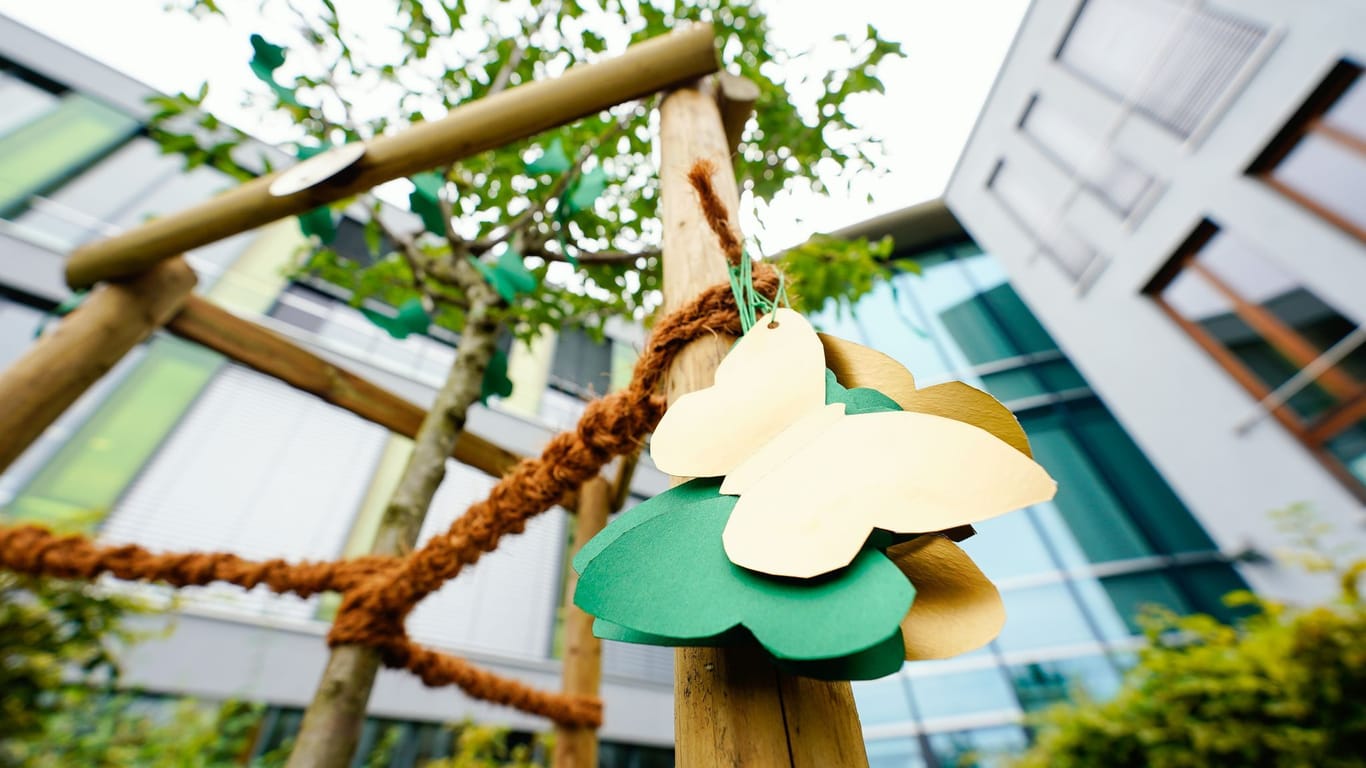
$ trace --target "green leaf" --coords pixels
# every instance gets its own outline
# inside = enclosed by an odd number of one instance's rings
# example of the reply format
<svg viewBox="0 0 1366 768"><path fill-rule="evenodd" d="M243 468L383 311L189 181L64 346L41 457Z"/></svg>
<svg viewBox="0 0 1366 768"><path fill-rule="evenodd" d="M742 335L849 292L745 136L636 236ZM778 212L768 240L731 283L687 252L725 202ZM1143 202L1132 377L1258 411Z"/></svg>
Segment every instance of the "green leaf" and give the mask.
<svg viewBox="0 0 1366 768"><path fill-rule="evenodd" d="M571 161L564 149L560 138L555 138L547 148L536 159L526 163L525 167L528 174L535 175L541 175L546 174L554 176L567 172L571 166Z"/></svg>
<svg viewBox="0 0 1366 768"><path fill-rule="evenodd" d="M599 166L582 174L566 196L568 214L571 215L591 208L596 200L602 195L606 188L608 178L606 172Z"/></svg>
<svg viewBox="0 0 1366 768"><path fill-rule="evenodd" d="M321 206L297 217L301 231L307 237L316 237L324 244L329 244L334 241L337 233L336 223L331 208L327 206Z"/></svg>
<svg viewBox="0 0 1366 768"><path fill-rule="evenodd" d="M743 626L776 658L798 661L828 660L868 651L897 633L915 592L901 571L878 549L865 548L849 566L823 578L807 580L774 578L733 565L724 552L721 535L738 498L719 494L720 479L698 479L664 492L621 516L599 535L607 541L575 558L575 567L583 566L574 599L581 608L606 621L639 632L681 642L716 637ZM904 651L872 673L879 676L900 670Z"/></svg>
<svg viewBox="0 0 1366 768"><path fill-rule="evenodd" d="M363 235L367 250L371 256L381 256L382 234L378 220L372 215L366 222L363 228Z"/></svg>
<svg viewBox="0 0 1366 768"><path fill-rule="evenodd" d="M514 386L508 375L508 358L501 350L495 349L491 358L485 370L481 383L480 402L485 404L489 398L494 396L505 398L512 394Z"/></svg>

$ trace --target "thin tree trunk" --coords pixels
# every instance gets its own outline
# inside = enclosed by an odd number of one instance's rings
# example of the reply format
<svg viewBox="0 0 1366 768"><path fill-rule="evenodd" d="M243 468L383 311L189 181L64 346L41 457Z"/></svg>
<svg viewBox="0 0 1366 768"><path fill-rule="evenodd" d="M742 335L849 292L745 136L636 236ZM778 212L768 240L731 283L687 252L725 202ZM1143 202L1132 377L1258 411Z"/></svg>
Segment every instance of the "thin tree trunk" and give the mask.
<svg viewBox="0 0 1366 768"><path fill-rule="evenodd" d="M484 372L494 352L498 327L489 315L498 298L477 275L465 286L471 301L454 364L416 436L413 451L381 521L372 550L374 554L403 556L412 550L433 497L445 474L446 462L465 425L468 408L479 398ZM364 720L368 701L380 664L379 651L368 647L345 645L333 649L314 697L307 710L287 768L345 768L350 765Z"/></svg>

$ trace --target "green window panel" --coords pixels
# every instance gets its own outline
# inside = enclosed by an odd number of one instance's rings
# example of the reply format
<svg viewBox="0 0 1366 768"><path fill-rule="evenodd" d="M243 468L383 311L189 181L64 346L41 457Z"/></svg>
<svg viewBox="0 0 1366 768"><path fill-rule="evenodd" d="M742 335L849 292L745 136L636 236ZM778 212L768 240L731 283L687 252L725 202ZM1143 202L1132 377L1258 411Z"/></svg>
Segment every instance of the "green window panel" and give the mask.
<svg viewBox="0 0 1366 768"><path fill-rule="evenodd" d="M1004 403L1009 403L1027 398L1039 396L1048 393L1034 373L1026 366L981 375L983 385L987 392Z"/></svg>
<svg viewBox="0 0 1366 768"><path fill-rule="evenodd" d="M209 380L222 361L221 356L176 338L154 338L143 360L46 466L41 469L3 512L10 519L39 522L64 530L91 530L97 527Z"/></svg>
<svg viewBox="0 0 1366 768"><path fill-rule="evenodd" d="M1043 352L1058 349L1056 344L1009 284L1001 284L940 312L940 318L969 361L976 365L1029 353Z"/></svg>
<svg viewBox="0 0 1366 768"><path fill-rule="evenodd" d="M1070 407L1071 425L1082 441L1092 461L1111 469L1107 474L1107 481L1160 553L1167 554L1215 550L1216 546L1205 531L1115 419L1098 400L1076 402Z"/></svg>
<svg viewBox="0 0 1366 768"><path fill-rule="evenodd" d="M1232 566L1226 563L1218 562L1181 567L1175 571L1175 575L1197 611L1209 614L1225 622L1232 622L1249 614L1253 610L1246 607L1232 608L1225 603L1224 598L1231 593L1248 589L1247 584Z"/></svg>
<svg viewBox="0 0 1366 768"><path fill-rule="evenodd" d="M32 196L53 189L135 134L140 127L136 120L107 106L77 94L70 94L54 109L0 139L0 216L9 218L22 208Z"/></svg>
<svg viewBox="0 0 1366 768"><path fill-rule="evenodd" d="M1054 411L1021 415L1021 422L1029 438L1036 459L1058 482L1058 492L1053 502L1090 562L1103 562L1148 556L1154 554L1141 531L1107 479L1098 469L1095 462L1109 460L1105 457L1092 457L1077 441L1062 418Z"/></svg>
<svg viewBox="0 0 1366 768"><path fill-rule="evenodd" d="M1137 619L1147 607L1162 607L1180 614L1192 613L1193 607L1185 597L1174 580L1163 572L1145 572L1103 578L1099 579L1109 599L1125 622L1130 633L1136 635L1142 633ZM1120 638L1106 638L1115 640Z"/></svg>

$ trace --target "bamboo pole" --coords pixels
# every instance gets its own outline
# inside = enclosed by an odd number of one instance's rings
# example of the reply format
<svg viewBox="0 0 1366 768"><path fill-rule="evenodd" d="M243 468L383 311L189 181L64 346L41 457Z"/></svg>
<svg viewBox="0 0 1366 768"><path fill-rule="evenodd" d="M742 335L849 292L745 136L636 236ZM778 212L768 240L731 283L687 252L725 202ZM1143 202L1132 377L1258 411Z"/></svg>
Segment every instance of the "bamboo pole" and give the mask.
<svg viewBox="0 0 1366 768"><path fill-rule="evenodd" d="M572 603L578 574L571 568L567 571L565 587L565 614L562 688L564 693L591 696L600 695L601 673L601 641L592 634L593 618ZM605 527L614 491L605 479L597 477L585 483L579 492L573 546L574 555L590 539ZM556 725L553 768L597 768L598 743L596 729L589 727L569 727Z"/></svg>
<svg viewBox="0 0 1366 768"><path fill-rule="evenodd" d="M818 681L780 673L757 645L749 644L726 648L680 648L675 655L675 727L677 764L682 768L719 768L723 766L868 766L865 749L849 683ZM714 187L733 214L738 210L738 194L730 164L727 138L715 97L704 87L686 87L673 92L661 104L661 202L665 311L675 309L705 288L728 281L725 258L703 218L685 174L698 159L709 159L719 170ZM694 342L676 361L666 384L669 402L693 390L711 385L715 369L728 345L717 337Z"/></svg>
<svg viewBox="0 0 1366 768"><path fill-rule="evenodd" d="M236 315L202 298L192 296L166 326L168 331L220 353L259 372L273 377L400 435L415 439L426 413L420 407L393 393L329 362L271 331ZM455 445L453 458L496 478L502 476L521 460L519 456L475 435L466 433Z"/></svg>
<svg viewBox="0 0 1366 768"><path fill-rule="evenodd" d="M189 296L197 278L182 258L167 261L132 281L101 286L0 375L0 459L0 471L9 466L71 404L133 348L169 319Z"/></svg>
<svg viewBox="0 0 1366 768"><path fill-rule="evenodd" d="M268 190L279 174L266 175L186 210L154 220L116 236L78 248L67 262L66 280L73 288L84 288L102 280L138 274L164 258L369 190L380 184L472 156L716 71L718 67L711 25L696 24L632 46L619 57L574 67L555 78L524 84L452 109L446 116L369 142L361 159L332 178L291 194L276 197Z"/></svg>

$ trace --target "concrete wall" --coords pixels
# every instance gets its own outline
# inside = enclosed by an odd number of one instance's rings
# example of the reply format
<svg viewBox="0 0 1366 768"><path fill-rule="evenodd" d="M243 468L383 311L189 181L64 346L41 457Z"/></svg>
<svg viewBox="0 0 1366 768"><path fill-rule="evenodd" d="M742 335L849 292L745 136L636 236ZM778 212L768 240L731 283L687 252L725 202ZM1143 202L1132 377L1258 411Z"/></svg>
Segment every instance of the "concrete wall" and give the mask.
<svg viewBox="0 0 1366 768"><path fill-rule="evenodd" d="M1362 505L1293 436L1270 417L1243 434L1234 427L1255 409L1255 399L1140 291L1205 217L1256 246L1320 297L1359 324L1366 323L1366 246L1243 172L1340 58L1366 61L1366 5L1357 0L1207 2L1203 4L1267 28L1265 47L1230 90L1223 109L1216 108L1201 133L1186 141L1141 115L1122 116L1120 101L1063 69L1054 57L1080 4L1077 0L1037 0L1028 13L949 186L946 200L974 237L1007 267L1013 284L1124 425L1226 552L1253 546L1272 553L1286 541L1267 513L1295 502L1309 502L1320 517L1338 525L1340 534L1362 542ZM1160 188L1150 207L1125 221L1085 193L1059 214L1062 222L1097 246L1110 261L1089 286L1079 286L1048 260L1034 257L1031 237L986 188L999 158L1041 177L1056 171L1016 126L1035 93L1066 106L1097 134L1113 130L1111 147L1158 177ZM1326 584L1285 568L1250 566L1243 571L1257 589L1290 598L1321 594Z"/></svg>

